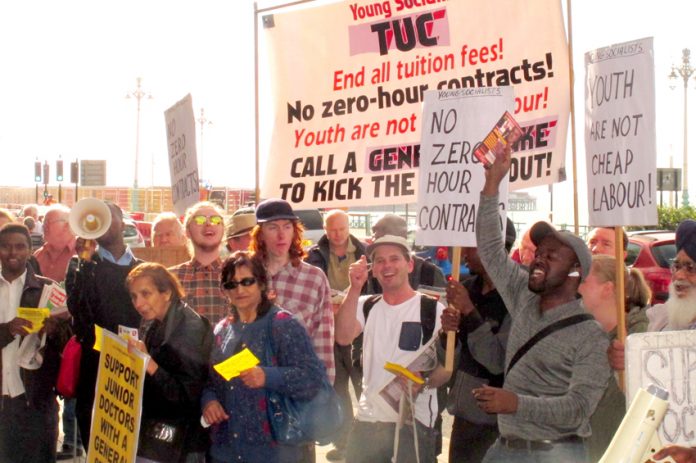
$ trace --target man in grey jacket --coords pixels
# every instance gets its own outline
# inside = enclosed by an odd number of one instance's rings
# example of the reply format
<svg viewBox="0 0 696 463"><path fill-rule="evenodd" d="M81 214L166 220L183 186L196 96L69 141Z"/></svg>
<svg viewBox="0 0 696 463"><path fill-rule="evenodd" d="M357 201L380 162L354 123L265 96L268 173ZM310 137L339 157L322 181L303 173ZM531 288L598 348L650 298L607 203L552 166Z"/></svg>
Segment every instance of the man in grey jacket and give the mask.
<svg viewBox="0 0 696 463"><path fill-rule="evenodd" d="M508 308L512 321L506 352L506 377L502 388L485 386L473 391L481 409L488 413L497 413L500 436L487 453L484 462L587 462L584 439L591 434L589 420L606 386L610 373L606 352L609 342L598 323L591 318L557 330L541 339L511 366L511 361L519 350L536 334L558 321L586 313L577 289L580 283L590 272L591 256L586 244L578 237L569 233L560 233L547 223L539 222L532 227L531 238L537 248L534 261L528 269L521 267L508 258L500 243L500 235L491 230L499 230L498 189L500 183L508 174L510 163L510 149L486 171L486 181L481 196L476 225L477 244L482 263Z"/></svg>

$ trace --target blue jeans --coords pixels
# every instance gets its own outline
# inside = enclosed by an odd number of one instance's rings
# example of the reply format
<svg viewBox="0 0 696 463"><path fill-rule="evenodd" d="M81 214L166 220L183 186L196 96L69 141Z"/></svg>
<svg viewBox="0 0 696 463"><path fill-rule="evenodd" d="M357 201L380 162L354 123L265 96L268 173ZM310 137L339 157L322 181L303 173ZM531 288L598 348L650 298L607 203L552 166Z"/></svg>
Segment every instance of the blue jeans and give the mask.
<svg viewBox="0 0 696 463"><path fill-rule="evenodd" d="M63 449L72 449L75 441L75 435L77 432L77 446L78 448L82 446L79 431L76 425L76 418L75 409L76 399L64 399L63 404L62 422L64 435L63 444Z"/></svg>
<svg viewBox="0 0 696 463"><path fill-rule="evenodd" d="M588 460L586 447L584 443L555 443L550 450L545 450L512 449L507 447L498 439L488 451L484 458L483 463L587 463Z"/></svg>

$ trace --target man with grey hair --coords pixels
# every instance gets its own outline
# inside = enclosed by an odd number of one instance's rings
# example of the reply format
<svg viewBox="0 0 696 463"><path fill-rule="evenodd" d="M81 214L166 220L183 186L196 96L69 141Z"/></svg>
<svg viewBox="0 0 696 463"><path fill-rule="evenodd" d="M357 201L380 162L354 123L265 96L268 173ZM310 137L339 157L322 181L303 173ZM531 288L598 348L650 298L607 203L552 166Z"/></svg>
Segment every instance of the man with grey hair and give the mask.
<svg viewBox="0 0 696 463"><path fill-rule="evenodd" d="M186 237L181 223L175 214L171 212L162 212L157 216L153 222L152 229L153 233L152 240L153 247L172 246L186 246Z"/></svg>
<svg viewBox="0 0 696 463"><path fill-rule="evenodd" d="M591 255L584 241L571 233L558 232L548 223L538 222L531 229L530 236L536 247L535 258L528 269L515 263L500 245L500 235L491 231L499 229L499 183L509 175L511 151L510 147L485 172L485 180L476 220L476 236L481 262L507 307L512 321L505 358L505 378L502 388L486 386L472 390L480 409L487 413L498 414L499 437L485 455L483 462L539 461L587 462L587 451L584 440L591 434L590 418L605 390L610 374L606 352L608 340L600 325L587 312L577 291L579 285L590 273Z"/></svg>
<svg viewBox="0 0 696 463"><path fill-rule="evenodd" d="M44 232L43 225L39 219L38 208L37 204L28 204L23 207L21 217L32 217L35 221L35 225L34 232L43 236Z"/></svg>
<svg viewBox="0 0 696 463"><path fill-rule="evenodd" d="M185 225L186 235L190 241L193 252L191 260L173 267L169 270L181 281L186 295L184 301L201 315L206 317L214 325L228 314L228 303L220 287L221 269L220 248L224 232L224 221L221 210L215 203L204 201L191 206L185 213Z"/></svg>
<svg viewBox="0 0 696 463"><path fill-rule="evenodd" d="M75 236L69 225L68 220L70 210L66 207L62 205L53 205L46 213L44 220L44 245L35 251L34 255L38 262L43 275L58 282L62 282L65 278L67 267L71 257L75 254Z"/></svg>

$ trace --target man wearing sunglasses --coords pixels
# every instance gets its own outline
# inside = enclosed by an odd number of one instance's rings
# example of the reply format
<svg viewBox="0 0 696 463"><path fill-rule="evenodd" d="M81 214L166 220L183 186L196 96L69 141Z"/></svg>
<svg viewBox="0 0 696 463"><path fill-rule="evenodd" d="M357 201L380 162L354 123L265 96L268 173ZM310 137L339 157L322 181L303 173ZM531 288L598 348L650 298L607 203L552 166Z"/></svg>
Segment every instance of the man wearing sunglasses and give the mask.
<svg viewBox="0 0 696 463"><path fill-rule="evenodd" d="M220 275L221 269L220 248L225 228L222 212L217 205L207 201L197 203L189 208L186 212L184 220L186 235L189 240L193 256L190 261L180 264L170 269L181 282L185 292L185 302L200 314L214 324L228 315L228 304L220 288Z"/></svg>

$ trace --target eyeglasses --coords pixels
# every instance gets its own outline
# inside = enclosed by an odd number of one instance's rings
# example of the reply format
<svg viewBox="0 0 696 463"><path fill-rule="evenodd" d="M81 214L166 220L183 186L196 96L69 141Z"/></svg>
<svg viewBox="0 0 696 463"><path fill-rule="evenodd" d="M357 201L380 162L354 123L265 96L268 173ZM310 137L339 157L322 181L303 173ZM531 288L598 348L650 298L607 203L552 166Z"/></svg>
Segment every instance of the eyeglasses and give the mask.
<svg viewBox="0 0 696 463"><path fill-rule="evenodd" d="M683 262L675 261L670 265L670 269L673 274L678 272L683 269L690 275L696 275L696 265L691 262Z"/></svg>
<svg viewBox="0 0 696 463"><path fill-rule="evenodd" d="M222 282L222 287L227 290L232 290L236 289L240 285L246 287L250 286L256 283L257 281L255 277L246 277L239 281L233 280L229 280L223 283Z"/></svg>
<svg viewBox="0 0 696 463"><path fill-rule="evenodd" d="M208 223L215 226L223 224L223 218L217 215L208 217L203 215L198 215L194 216L192 220L198 225L204 225Z"/></svg>

